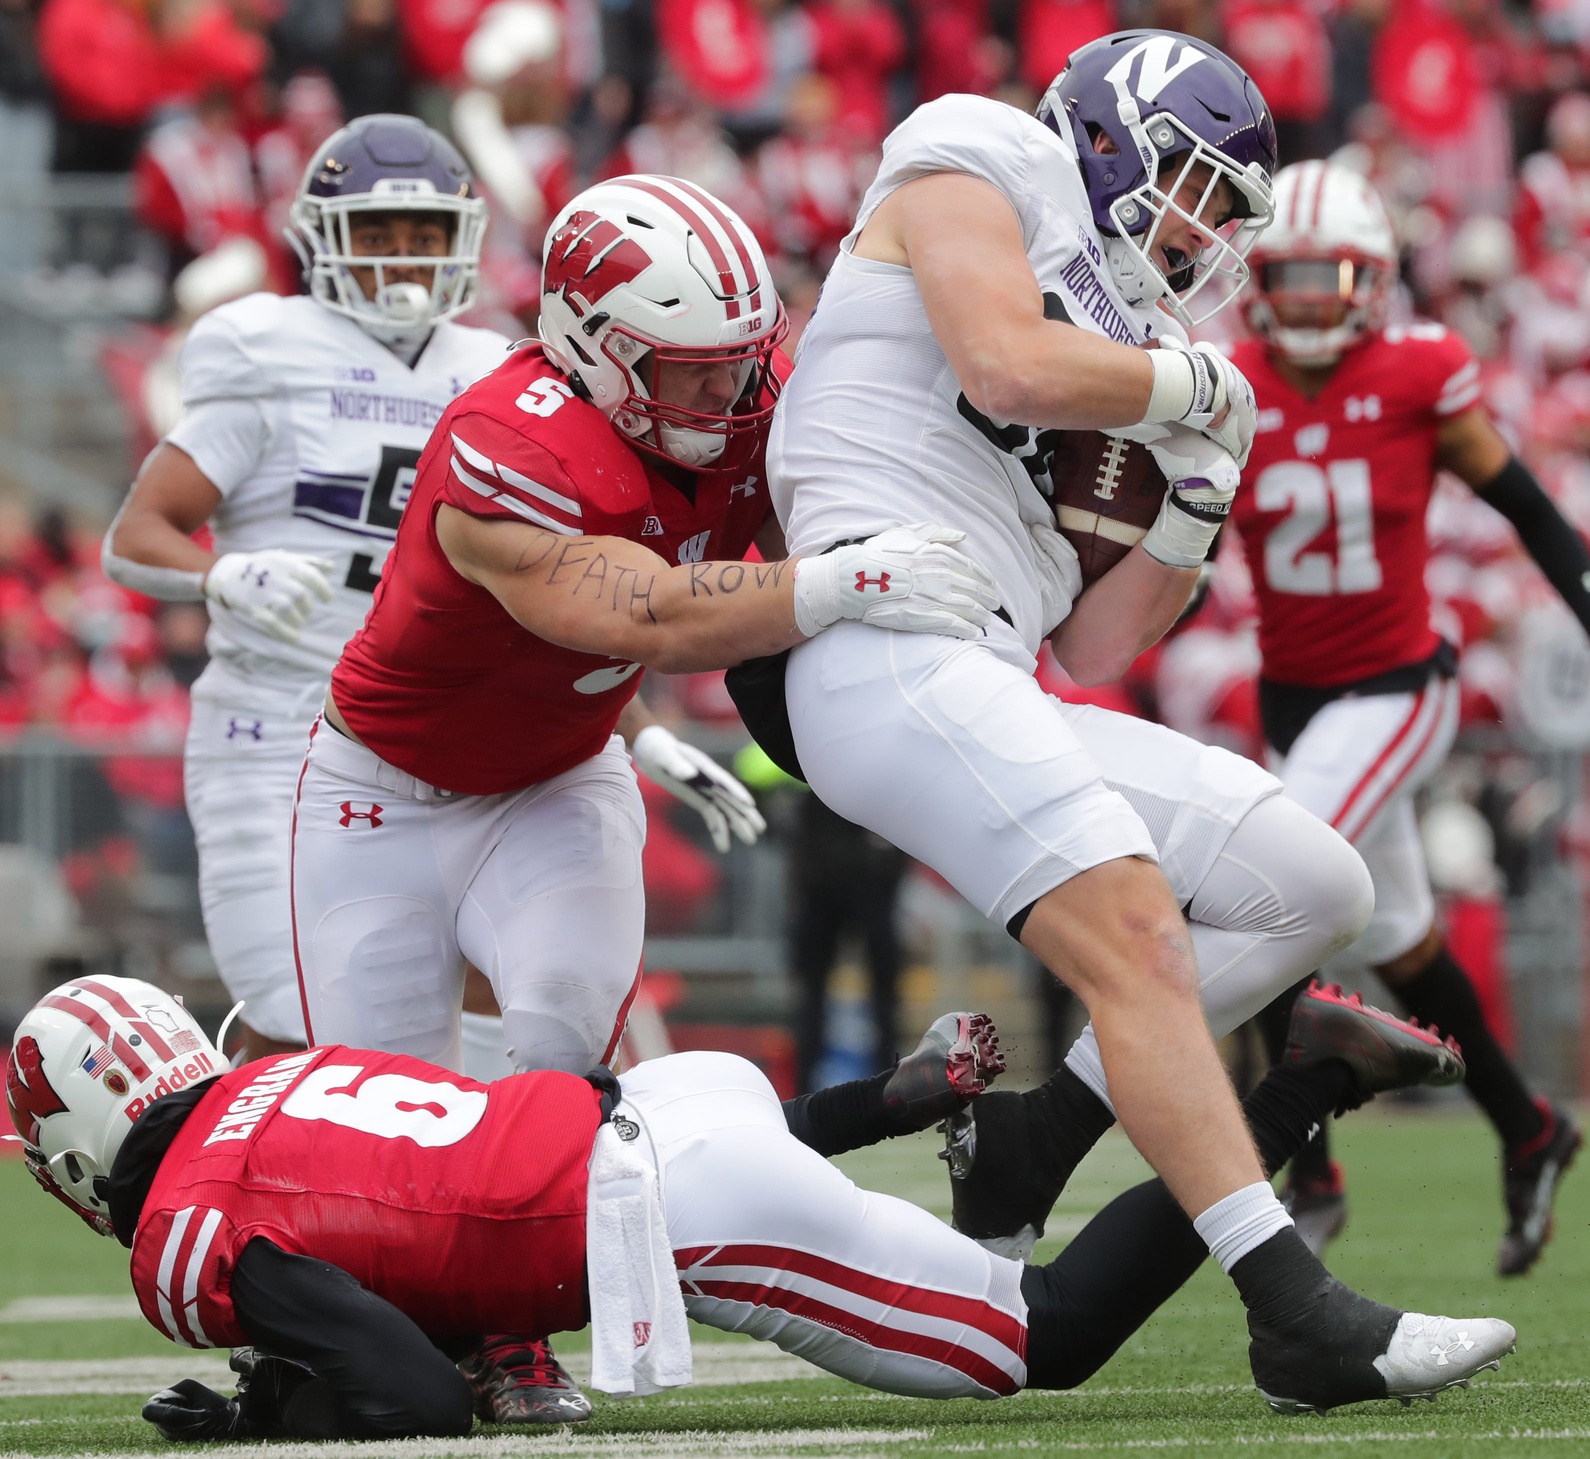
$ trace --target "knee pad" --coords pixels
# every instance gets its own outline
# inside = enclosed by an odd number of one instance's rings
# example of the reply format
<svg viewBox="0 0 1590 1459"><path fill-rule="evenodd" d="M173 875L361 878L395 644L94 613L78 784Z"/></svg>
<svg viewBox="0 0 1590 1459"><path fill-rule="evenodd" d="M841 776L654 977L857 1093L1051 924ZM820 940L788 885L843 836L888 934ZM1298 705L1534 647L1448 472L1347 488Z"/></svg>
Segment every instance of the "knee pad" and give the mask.
<svg viewBox="0 0 1590 1459"><path fill-rule="evenodd" d="M536 998L532 1007L522 1000L503 1010L502 1023L506 1053L515 1071L553 1070L582 1075L601 1061L612 1035L619 1008L598 1003L588 990L553 984L537 991L565 996Z"/></svg>

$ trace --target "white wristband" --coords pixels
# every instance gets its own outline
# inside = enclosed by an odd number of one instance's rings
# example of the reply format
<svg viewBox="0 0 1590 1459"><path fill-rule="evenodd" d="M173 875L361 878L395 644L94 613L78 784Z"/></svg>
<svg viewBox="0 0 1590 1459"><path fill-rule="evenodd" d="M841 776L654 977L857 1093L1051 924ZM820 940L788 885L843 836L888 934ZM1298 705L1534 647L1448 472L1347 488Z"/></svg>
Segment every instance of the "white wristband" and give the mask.
<svg viewBox="0 0 1590 1459"><path fill-rule="evenodd" d="M1157 518L1140 542L1147 553L1166 566L1182 569L1196 569L1202 566L1222 522L1199 519L1174 503L1174 490L1168 490L1164 498Z"/></svg>
<svg viewBox="0 0 1590 1459"><path fill-rule="evenodd" d="M1142 423L1176 422L1188 415L1194 403L1197 378L1192 356L1186 352L1165 347L1147 352L1155 373L1149 404L1142 419Z"/></svg>

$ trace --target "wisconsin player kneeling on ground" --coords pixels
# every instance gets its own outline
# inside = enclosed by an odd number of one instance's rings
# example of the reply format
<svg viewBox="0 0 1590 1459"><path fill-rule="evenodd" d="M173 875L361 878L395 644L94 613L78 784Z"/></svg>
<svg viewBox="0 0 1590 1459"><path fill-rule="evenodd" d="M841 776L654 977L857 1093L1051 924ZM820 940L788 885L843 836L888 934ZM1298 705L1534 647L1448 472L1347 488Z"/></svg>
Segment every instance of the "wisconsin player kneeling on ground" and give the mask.
<svg viewBox="0 0 1590 1459"><path fill-rule="evenodd" d="M798 563L787 562L769 509L761 454L777 388L775 353L785 325L763 254L742 222L700 189L674 179L632 176L587 189L554 220L546 243L540 344L522 349L448 408L418 465L408 506L369 618L340 661L300 779L293 830L293 931L311 1040L387 1050L460 1067L460 997L466 960L486 974L497 997L513 1067L579 1073L612 1055L641 974L644 814L634 770L615 729L648 666L674 672L717 668L792 645L846 617L957 637L978 634L995 599L985 574L946 545L961 534L913 526ZM492 1340L476 1382L495 1416L562 1422L590 1411L548 1353ZM672 773L711 800L737 785L700 758ZM756 540L768 561L753 566L738 560Z"/></svg>
<svg viewBox="0 0 1590 1459"><path fill-rule="evenodd" d="M190 1347L255 1344L232 1359L243 1380L233 1400L186 1379L152 1398L144 1414L172 1439L387 1437L468 1432L472 1398L449 1356L494 1326L543 1333L593 1326L593 1385L616 1394L647 1393L690 1381L687 1318L761 1338L863 1385L915 1397L991 1397L1082 1382L1202 1263L1205 1245L1157 1179L1119 1196L1053 1264L1029 1267L990 1252L904 1200L859 1190L821 1155L922 1127L974 1097L1002 1067L992 1026L982 1015L946 1014L894 1071L781 1104L760 1070L733 1055L691 1052L641 1064L624 1075L529 1072L484 1085L413 1058L330 1045L213 1076L220 1057L182 1007L147 983L88 977L55 989L18 1026L6 1075L11 1114L39 1182L95 1227L130 1246L133 1288L150 1323ZM1437 1038L1326 990L1300 1000L1287 1056L1245 1104L1267 1167L1276 1168L1329 1109L1356 1105L1383 1088L1461 1078L1461 1059ZM1499 1362L1515 1332L1494 1318L1464 1322L1461 1344L1448 1341L1449 1321L1384 1310L1390 1336L1384 1357L1323 1383L1313 1405L1432 1394Z"/></svg>
<svg viewBox="0 0 1590 1459"><path fill-rule="evenodd" d="M1277 222L1255 247L1255 285L1245 307L1255 335L1234 352L1255 390L1260 426L1233 516L1249 561L1259 612L1261 716L1287 794L1353 841L1374 876L1375 916L1349 955L1373 969L1410 1015L1440 1024L1461 1040L1468 1063L1467 1088L1501 1138L1507 1227L1498 1252L1498 1274L1517 1275L1533 1266L1549 1236L1556 1183L1583 1143L1567 1109L1532 1094L1485 1023L1474 988L1440 936L1413 800L1452 747L1458 724L1457 651L1431 627L1425 521L1438 470L1450 471L1511 522L1525 547L1584 627L1590 632L1590 552L1491 422L1481 399L1480 366L1459 337L1436 323L1386 327L1385 314L1398 266L1397 243L1382 201L1363 177L1337 165L1310 161L1288 168L1276 179ZM1319 1247L1346 1222L1344 1188L1321 1133L1290 1171L1286 1194L1299 1225ZM1264 1019L1272 1050L1284 1039L1291 998L1283 998Z"/></svg>

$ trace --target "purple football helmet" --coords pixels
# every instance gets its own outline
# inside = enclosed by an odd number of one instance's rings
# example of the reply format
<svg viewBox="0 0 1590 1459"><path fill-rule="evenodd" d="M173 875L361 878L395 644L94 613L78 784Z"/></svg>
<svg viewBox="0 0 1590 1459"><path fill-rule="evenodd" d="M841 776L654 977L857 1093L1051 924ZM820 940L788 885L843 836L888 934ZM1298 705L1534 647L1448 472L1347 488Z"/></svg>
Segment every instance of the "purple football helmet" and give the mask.
<svg viewBox="0 0 1590 1459"><path fill-rule="evenodd" d="M1095 224L1106 241L1106 256L1113 276L1129 302L1142 303L1158 298L1189 327L1208 318L1233 297L1249 274L1244 256L1273 217L1272 177L1277 165L1277 137L1272 115L1252 79L1222 52L1193 37L1167 31L1137 30L1111 34L1075 51L1042 100L1037 117L1075 145ZM1213 240L1194 258L1171 249L1164 268L1152 256L1161 220L1169 213L1194 223ZM1223 181L1231 186L1232 211L1217 228L1200 219ZM1200 165L1212 173L1192 208L1175 200ZM1204 308L1195 314L1190 306L1202 294ZM1168 175L1164 169L1174 158L1182 164Z"/></svg>
<svg viewBox="0 0 1590 1459"><path fill-rule="evenodd" d="M474 300L487 215L485 202L475 195L471 170L452 143L415 118L395 113L361 116L329 137L309 163L292 208L286 236L301 259L310 293L327 308L350 317L376 337L388 340L412 338L470 308ZM387 269L415 266L416 257L354 255L351 218L358 213L390 213L398 211L446 215L451 221L451 241L447 254L423 262L433 264L430 287L408 282L387 283ZM374 289L368 298L349 270L374 267Z"/></svg>

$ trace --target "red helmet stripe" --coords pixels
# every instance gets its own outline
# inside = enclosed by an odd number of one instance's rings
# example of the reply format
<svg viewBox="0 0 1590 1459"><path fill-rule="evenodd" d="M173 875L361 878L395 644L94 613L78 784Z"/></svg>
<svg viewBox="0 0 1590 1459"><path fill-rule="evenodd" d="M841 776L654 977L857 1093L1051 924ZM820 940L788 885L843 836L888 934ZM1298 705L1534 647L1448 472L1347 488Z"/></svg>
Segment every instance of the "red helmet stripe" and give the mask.
<svg viewBox="0 0 1590 1459"><path fill-rule="evenodd" d="M160 1060L169 1061L177 1057L162 1036L121 994L109 986L94 980L85 978L76 980L71 986L90 992L110 1005L116 1012L129 1019L134 1029L148 1041L155 1056Z"/></svg>
<svg viewBox="0 0 1590 1459"><path fill-rule="evenodd" d="M86 1025L111 1047L112 1051L135 1078L141 1082L149 1078L152 1071L135 1049L118 1033L113 1033L106 1018L96 1009L79 1000L53 994L40 1001L40 1006L53 1008L68 1014Z"/></svg>
<svg viewBox="0 0 1590 1459"><path fill-rule="evenodd" d="M760 280L752 256L732 218L720 202L704 189L683 179L672 179L675 186L697 200L701 206L721 227L737 254L746 285L754 291L759 291Z"/></svg>
<svg viewBox="0 0 1590 1459"><path fill-rule="evenodd" d="M719 277L721 290L727 297L725 301L727 318L739 318L741 307L738 297L739 289L728 253L713 228L688 202L648 179L641 177L629 177L621 181L659 200L674 210L700 238Z"/></svg>

